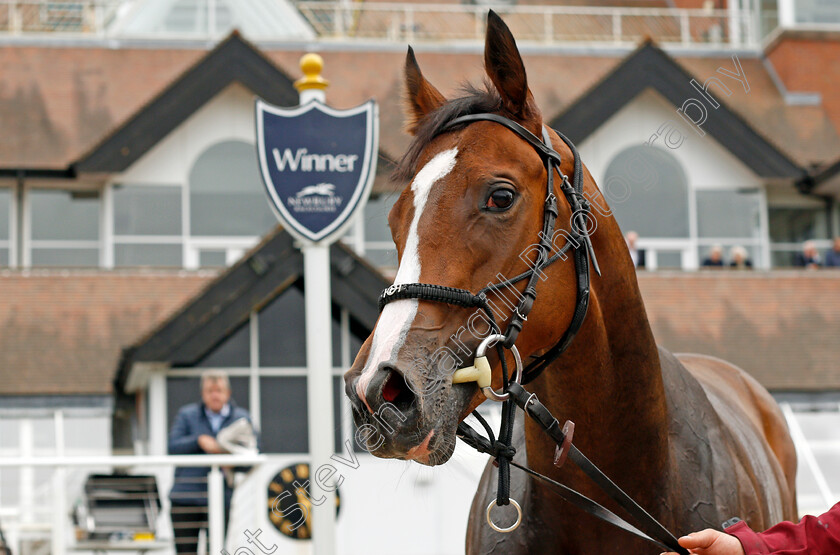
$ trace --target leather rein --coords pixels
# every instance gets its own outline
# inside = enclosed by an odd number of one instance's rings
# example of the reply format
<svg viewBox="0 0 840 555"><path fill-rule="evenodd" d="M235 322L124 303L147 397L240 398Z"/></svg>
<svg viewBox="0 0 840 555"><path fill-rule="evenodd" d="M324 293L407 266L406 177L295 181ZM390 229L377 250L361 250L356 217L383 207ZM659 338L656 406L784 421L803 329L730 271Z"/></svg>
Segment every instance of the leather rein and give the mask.
<svg viewBox="0 0 840 555"><path fill-rule="evenodd" d="M522 521L522 510L517 502L509 498L511 465L551 485L560 497L598 518L667 550L689 555L670 532L615 484L572 444L574 424L568 420L563 427L535 395L521 386L532 381L566 350L580 329L587 313L590 294L589 262L600 276L600 271L588 231L590 205L583 193L582 165L575 145L561 133L557 133L570 149L574 160L572 182L561 170L561 155L552 148L548 128L542 127L542 140L518 123L497 114L482 113L457 117L444 126L439 133L444 133L477 121L491 121L506 127L532 146L541 158L547 171L546 193L543 210L543 224L537 245L536 259L526 271L512 278L488 285L475 294L468 290L439 285L416 283L391 285L379 297L379 312L390 302L405 299L416 299L444 303L469 308L480 308L489 318L493 334L485 338L477 350L474 366L456 371L452 383L476 381L489 399L502 402L502 417L498 441L486 420L476 411L472 413L488 434L486 439L464 422L459 423L457 434L468 445L495 458L499 478L496 499L487 506L486 518L489 525L498 532L513 532ZM537 296L536 286L543 269L562 258L572 249L576 275L576 306L569 326L555 345L523 367L515 343ZM569 458L638 523L636 527L596 502L572 489L513 461L516 452L511 443L517 405L557 443L554 464L559 467ZM499 292L523 280L528 282L503 334L495 318L486 294ZM565 245L558 250L553 246L553 237L559 212L554 187L555 171L561 179L560 189L570 206L572 215ZM487 348L495 344L502 367L503 393L494 392L490 386L490 366L484 355ZM498 527L491 518L492 508L513 503L518 515L516 522L507 528ZM517 367L515 376L510 376L504 351L505 347L513 352Z"/></svg>

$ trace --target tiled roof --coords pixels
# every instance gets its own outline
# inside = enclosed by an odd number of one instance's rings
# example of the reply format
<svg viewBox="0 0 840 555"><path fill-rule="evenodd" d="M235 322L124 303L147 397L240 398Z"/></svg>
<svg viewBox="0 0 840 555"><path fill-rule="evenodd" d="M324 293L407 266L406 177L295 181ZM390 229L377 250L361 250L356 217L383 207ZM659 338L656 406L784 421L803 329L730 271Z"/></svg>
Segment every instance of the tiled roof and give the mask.
<svg viewBox="0 0 840 555"><path fill-rule="evenodd" d="M195 295L215 276L215 272L155 271L31 271L0 271L0 395L69 394L106 394L111 392L113 376L123 346L128 345Z"/></svg>
<svg viewBox="0 0 840 555"><path fill-rule="evenodd" d="M69 394L106 394L112 391L112 383L122 349L148 338L148 334L195 300L198 294L215 281L215 273L144 271L61 271L0 272L0 388L0 395ZM757 272L639 273L639 281L656 340L673 352L693 352L712 355L737 363L770 389L785 390L840 389L840 341L836 340L840 324L840 272L808 272L780 271L769 273Z"/></svg>
<svg viewBox="0 0 840 555"><path fill-rule="evenodd" d="M65 168L207 54L206 50L137 48L57 48L7 45L0 47L0 65L3 69L3 81L0 85L0 121L4 122L4 132L0 138L0 168ZM801 164L833 161L840 152L839 124L827 115L840 110L840 96L823 94L823 106L788 106L761 59L740 58L750 84L750 92L735 91L724 102L764 136ZM380 103L381 151L394 160L404 151L409 139L401 131L403 121L401 104L403 53L388 51L327 51L321 52L325 62L324 74L332 83L326 94L330 104L340 108L355 106L372 97ZM531 87L547 121L555 117L620 64L628 54L566 54L526 53L524 57ZM482 58L479 54L427 52L420 48L417 56L426 77L449 96L465 81L479 82L483 79ZM731 59L722 55L679 57L675 60L700 81L712 75L718 67L731 67ZM299 75L298 62L303 51L269 50L262 53L290 76ZM784 67L778 72L786 77Z"/></svg>
<svg viewBox="0 0 840 555"><path fill-rule="evenodd" d="M674 352L693 352L711 355L733 362L749 372L768 388L779 390L840 389L840 271L823 270L816 272L790 271L757 272L639 273L639 282L655 337L660 344Z"/></svg>

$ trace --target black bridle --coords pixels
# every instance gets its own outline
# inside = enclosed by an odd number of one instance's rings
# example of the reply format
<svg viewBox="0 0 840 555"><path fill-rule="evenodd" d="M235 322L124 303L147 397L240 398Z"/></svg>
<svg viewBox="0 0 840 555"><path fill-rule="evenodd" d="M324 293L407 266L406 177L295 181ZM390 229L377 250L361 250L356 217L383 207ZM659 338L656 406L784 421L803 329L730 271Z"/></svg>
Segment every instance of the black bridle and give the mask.
<svg viewBox="0 0 840 555"><path fill-rule="evenodd" d="M560 169L561 155L552 148L547 129L543 127L543 141L521 125L507 118L494 114L473 114L456 118L442 128L441 133L477 121L491 121L505 126L531 145L542 159L547 171L547 181L542 230L538 235L536 260L527 270L512 278L488 285L475 294L467 290L445 286L418 283L394 285L384 290L379 299L379 310L392 301L403 299L417 299L445 303L470 308L481 308L493 324L495 331L500 332L487 298L487 294L501 291L523 280L528 280L521 299L512 314L505 332L504 348L513 346L532 308L537 295L536 285L543 269L564 256L573 247L577 290L575 311L569 326L558 342L545 353L532 361L525 367L522 383L527 384L540 375L545 368L565 351L579 330L585 318L589 304L590 282L589 264L591 259L596 272L600 273L588 232L590 205L583 193L582 166L576 148L570 140L558 133L571 150L575 159L572 183ZM555 226L558 215L557 197L554 193L554 175L556 170L562 180L561 189L569 204L573 214L566 244L552 255Z"/></svg>
<svg viewBox="0 0 840 555"><path fill-rule="evenodd" d="M523 280L527 281L522 297L509 319L503 341L497 344L506 398L502 408L502 420L497 441L490 426L477 411L472 411L489 435L486 439L462 421L459 425L457 435L468 445L495 458L499 477L496 505L510 504L510 465L514 465L534 477L550 483L561 497L596 517L668 550L687 555L674 536L605 475L571 443L574 426L569 421L563 428L533 393L527 392L520 384L510 380L503 348L512 349L537 296L536 286L543 269L564 256L572 248L576 275L576 305L570 324L559 340L543 354L528 363L521 376L521 384L527 384L536 378L567 349L580 329L587 314L590 294L590 261L599 276L600 271L589 234L590 205L583 193L582 165L575 145L561 133L557 133L570 149L573 156L573 172L571 184L561 169L561 155L552 148L548 128L542 127L543 141L518 123L500 115L485 113L460 116L442 127L440 134L477 121L490 121L502 125L530 144L541 158L547 172L546 193L543 210L543 224L537 245L536 258L529 268L515 277L488 285L475 294L468 290L439 285L417 283L393 285L383 291L379 299L380 312L390 302L405 299L418 299L483 310L491 322L494 333L501 333L487 297L488 293L497 293ZM513 461L515 450L511 444L515 415L517 405L538 423L558 445L554 464L561 464L568 457L640 524L639 529L596 502L565 486ZM554 187L554 172L561 176L560 188L571 208L570 227L565 245L555 250L553 238L559 212ZM521 510L518 504L519 518L514 526L503 530L495 526L489 517L492 503L487 509L487 520L494 529L505 532L514 530L521 520Z"/></svg>

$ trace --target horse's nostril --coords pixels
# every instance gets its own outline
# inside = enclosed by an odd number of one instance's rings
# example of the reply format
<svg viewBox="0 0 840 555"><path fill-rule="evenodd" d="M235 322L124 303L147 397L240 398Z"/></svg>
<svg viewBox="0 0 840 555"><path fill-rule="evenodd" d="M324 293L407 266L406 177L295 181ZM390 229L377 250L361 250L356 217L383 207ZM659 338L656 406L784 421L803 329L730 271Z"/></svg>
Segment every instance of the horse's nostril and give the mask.
<svg viewBox="0 0 840 555"><path fill-rule="evenodd" d="M382 389L382 396L385 401L392 404L401 410L406 409L414 402L415 396L400 373L392 369L389 369L389 375Z"/></svg>

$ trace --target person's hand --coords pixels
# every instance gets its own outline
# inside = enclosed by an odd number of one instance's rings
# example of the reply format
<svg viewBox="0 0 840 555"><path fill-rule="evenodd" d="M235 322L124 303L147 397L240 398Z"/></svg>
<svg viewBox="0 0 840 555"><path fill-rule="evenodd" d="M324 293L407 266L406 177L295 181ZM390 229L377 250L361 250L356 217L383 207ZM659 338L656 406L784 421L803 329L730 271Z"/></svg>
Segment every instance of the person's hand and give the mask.
<svg viewBox="0 0 840 555"><path fill-rule="evenodd" d="M205 453L210 454L220 454L224 452L221 448L216 439L209 435L204 434L199 436L197 441L199 446Z"/></svg>
<svg viewBox="0 0 840 555"><path fill-rule="evenodd" d="M698 555L744 555L744 551L739 540L733 536L711 529L707 529L702 531L693 533L683 537L679 538L678 542L683 547L689 549L691 553ZM675 553L664 553L661 555L678 555Z"/></svg>

